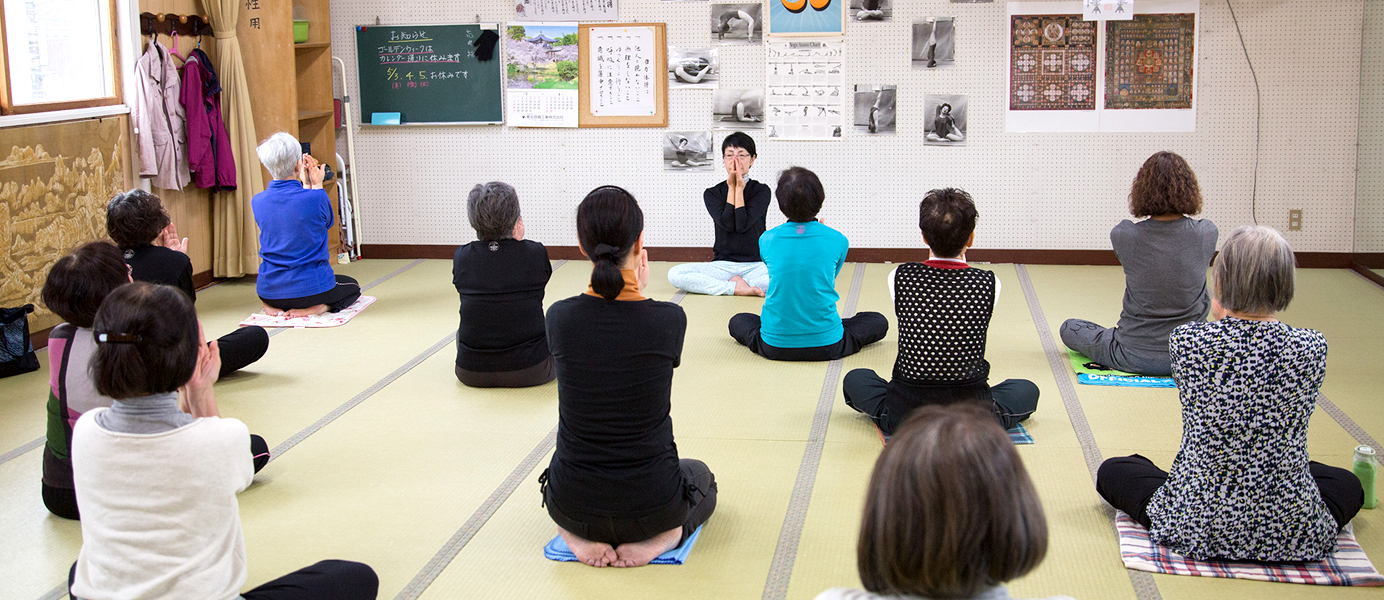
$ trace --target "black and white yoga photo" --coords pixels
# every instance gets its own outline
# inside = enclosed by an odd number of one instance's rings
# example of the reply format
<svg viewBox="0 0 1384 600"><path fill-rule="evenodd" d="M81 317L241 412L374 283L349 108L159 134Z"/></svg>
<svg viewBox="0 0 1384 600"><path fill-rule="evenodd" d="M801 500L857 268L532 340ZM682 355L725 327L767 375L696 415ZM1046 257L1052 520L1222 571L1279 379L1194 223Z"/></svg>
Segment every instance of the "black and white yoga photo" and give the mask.
<svg viewBox="0 0 1384 600"><path fill-rule="evenodd" d="M711 41L717 44L757 44L763 42L763 5L759 3L711 3L710 11Z"/></svg>
<svg viewBox="0 0 1384 600"><path fill-rule="evenodd" d="M755 130L764 128L764 88L719 88L713 93L713 119L714 129L725 130Z"/></svg>
<svg viewBox="0 0 1384 600"><path fill-rule="evenodd" d="M713 136L711 131L670 131L665 133L662 143L662 157L665 171L678 171L693 172L714 170Z"/></svg>
<svg viewBox="0 0 1384 600"><path fill-rule="evenodd" d="M687 88L715 89L718 85L719 75L718 52L715 48L689 49L670 46L668 50L668 73L670 89Z"/></svg>
<svg viewBox="0 0 1384 600"><path fill-rule="evenodd" d="M893 135L896 130L896 118L897 89L895 85L855 85L854 90L854 131L859 134L876 135Z"/></svg>
<svg viewBox="0 0 1384 600"><path fill-rule="evenodd" d="M967 113L967 95L936 95L930 94L925 96L924 104L925 118L925 145L964 146L966 141Z"/></svg>
<svg viewBox="0 0 1384 600"><path fill-rule="evenodd" d="M912 67L917 68L938 68L952 66L954 60L955 36L954 17L944 16L915 20L912 26Z"/></svg>
<svg viewBox="0 0 1384 600"><path fill-rule="evenodd" d="M857 22L888 22L893 20L893 0L850 0L849 5L848 19Z"/></svg>

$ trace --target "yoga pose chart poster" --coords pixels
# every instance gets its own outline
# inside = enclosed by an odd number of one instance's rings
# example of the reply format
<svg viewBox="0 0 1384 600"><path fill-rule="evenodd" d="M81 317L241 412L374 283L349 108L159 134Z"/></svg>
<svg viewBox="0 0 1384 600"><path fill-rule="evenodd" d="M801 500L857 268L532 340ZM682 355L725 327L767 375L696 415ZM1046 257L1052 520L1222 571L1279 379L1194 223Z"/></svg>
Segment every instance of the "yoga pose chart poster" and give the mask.
<svg viewBox="0 0 1384 600"><path fill-rule="evenodd" d="M768 36L817 36L840 35L844 33L844 16L849 0L768 0L769 10L768 14L769 20L766 30Z"/></svg>
<svg viewBox="0 0 1384 600"><path fill-rule="evenodd" d="M844 40L839 37L822 39L766 40L767 49L766 76L767 87L765 117L769 139L829 140L842 138L848 94L853 99L853 92L845 87L843 69Z"/></svg>

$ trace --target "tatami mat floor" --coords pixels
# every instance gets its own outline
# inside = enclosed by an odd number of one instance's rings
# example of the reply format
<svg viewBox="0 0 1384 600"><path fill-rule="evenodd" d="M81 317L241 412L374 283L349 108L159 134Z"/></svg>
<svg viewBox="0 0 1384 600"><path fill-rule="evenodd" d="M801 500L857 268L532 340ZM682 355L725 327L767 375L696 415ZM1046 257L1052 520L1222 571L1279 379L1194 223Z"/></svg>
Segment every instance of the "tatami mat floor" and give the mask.
<svg viewBox="0 0 1384 600"><path fill-rule="evenodd" d="M343 328L276 332L265 359L216 386L222 414L239 418L275 448L275 457L240 498L252 586L325 557L366 561L380 573L382 598L810 598L829 586L856 586L854 546L865 485L881 444L870 423L843 404L838 383L851 368L871 368L887 377L897 348L895 335L839 363L772 363L755 357L728 337L725 323L737 312L758 312L759 299L681 296L666 282L667 263L654 263L649 296L680 301L690 321L681 365L674 379L673 415L680 455L707 461L719 479L719 505L686 566L616 570L548 562L540 548L556 531L539 503L537 477L551 456L556 415L556 384L525 390L475 390L458 385L453 375L456 300L448 261L366 260L337 269L365 283L378 302ZM1064 404L1058 378L1076 382L1067 368L1055 376L1041 338L1071 316L1112 324L1117 320L1124 281L1119 268L988 265L1004 283L987 342L993 380L1029 378L1042 389L1039 410L1027 424L1038 443L1018 448L1042 496L1051 532L1049 557L1036 571L1010 586L1017 598L1063 594L1083 599L1379 598L1379 590L1271 584L1219 579L1152 576L1157 595L1137 596L1131 573L1123 569L1108 515L1092 484L1088 458L1140 452L1166 467L1179 444L1180 420L1176 390L1075 386L1076 402ZM1383 371L1384 291L1348 270L1301 270L1296 301L1283 320L1325 332L1331 345L1325 394L1333 410L1317 410L1309 434L1309 451L1316 460L1347 467L1359 436L1384 437ZM80 526L47 514L39 495L47 369L0 382L0 599L62 598L67 569L80 547ZM258 306L251 282L219 284L199 294L198 310L210 336L226 332ZM837 278L842 308L893 314L884 281L891 264L851 264ZM589 264L558 261L547 295L548 303L585 290ZM1354 522L1357 538L1379 566L1384 566L1384 511L1364 511Z"/></svg>

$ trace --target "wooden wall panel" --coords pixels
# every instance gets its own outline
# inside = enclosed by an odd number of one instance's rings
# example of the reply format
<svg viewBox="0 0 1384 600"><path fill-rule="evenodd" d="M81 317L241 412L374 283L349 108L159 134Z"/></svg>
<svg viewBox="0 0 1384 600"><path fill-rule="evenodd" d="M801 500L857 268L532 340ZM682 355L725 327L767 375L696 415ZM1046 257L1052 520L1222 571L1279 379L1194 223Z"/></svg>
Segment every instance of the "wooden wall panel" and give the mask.
<svg viewBox="0 0 1384 600"><path fill-rule="evenodd" d="M212 227L211 194L208 190L190 186L182 190L153 189L167 209L181 236L189 239L187 254L192 262L194 274L211 270ZM206 14L199 0L140 0L139 12L164 13L179 15ZM178 54L185 57L197 43L197 39L189 39L180 36L178 40ZM202 38L201 46L213 61L217 60L214 39L209 35ZM158 41L172 49L172 39L161 34ZM151 36L143 36L142 45L146 45Z"/></svg>
<svg viewBox="0 0 1384 600"><path fill-rule="evenodd" d="M0 129L0 220L0 306L16 306L31 302L40 308L31 318L31 330L39 331L62 321L44 308L40 300L41 289L52 263L73 248L84 243L105 238L105 205L109 198L130 186L128 155L128 118L118 117Z"/></svg>

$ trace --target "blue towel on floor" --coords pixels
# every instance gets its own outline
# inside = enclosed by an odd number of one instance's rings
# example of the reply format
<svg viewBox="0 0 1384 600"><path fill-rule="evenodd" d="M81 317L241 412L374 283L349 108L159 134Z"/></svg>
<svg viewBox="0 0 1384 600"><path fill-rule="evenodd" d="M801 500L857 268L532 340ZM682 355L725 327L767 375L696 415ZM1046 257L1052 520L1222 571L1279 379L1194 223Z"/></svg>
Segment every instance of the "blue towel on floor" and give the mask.
<svg viewBox="0 0 1384 600"><path fill-rule="evenodd" d="M1035 440L1022 423L1018 423L1012 428L1007 431L1010 439L1016 445L1028 445L1035 444ZM885 436L876 425L876 430L883 443L887 443L892 436Z"/></svg>
<svg viewBox="0 0 1384 600"><path fill-rule="evenodd" d="M1007 431L1012 442L1017 445L1026 445L1035 443L1034 439L1022 423L1018 423L1012 428Z"/></svg>
<svg viewBox="0 0 1384 600"><path fill-rule="evenodd" d="M650 562L650 564L670 564L679 565L683 564L692 550L702 528L701 526L680 546L664 553ZM577 558L571 551L561 536L557 536L546 545L543 550L545 557L550 560L562 562L578 562Z"/></svg>
<svg viewBox="0 0 1384 600"><path fill-rule="evenodd" d="M1078 383L1088 385L1134 387L1149 388L1175 388L1177 383L1170 377L1157 377L1133 375L1109 375L1080 373L1078 377Z"/></svg>

